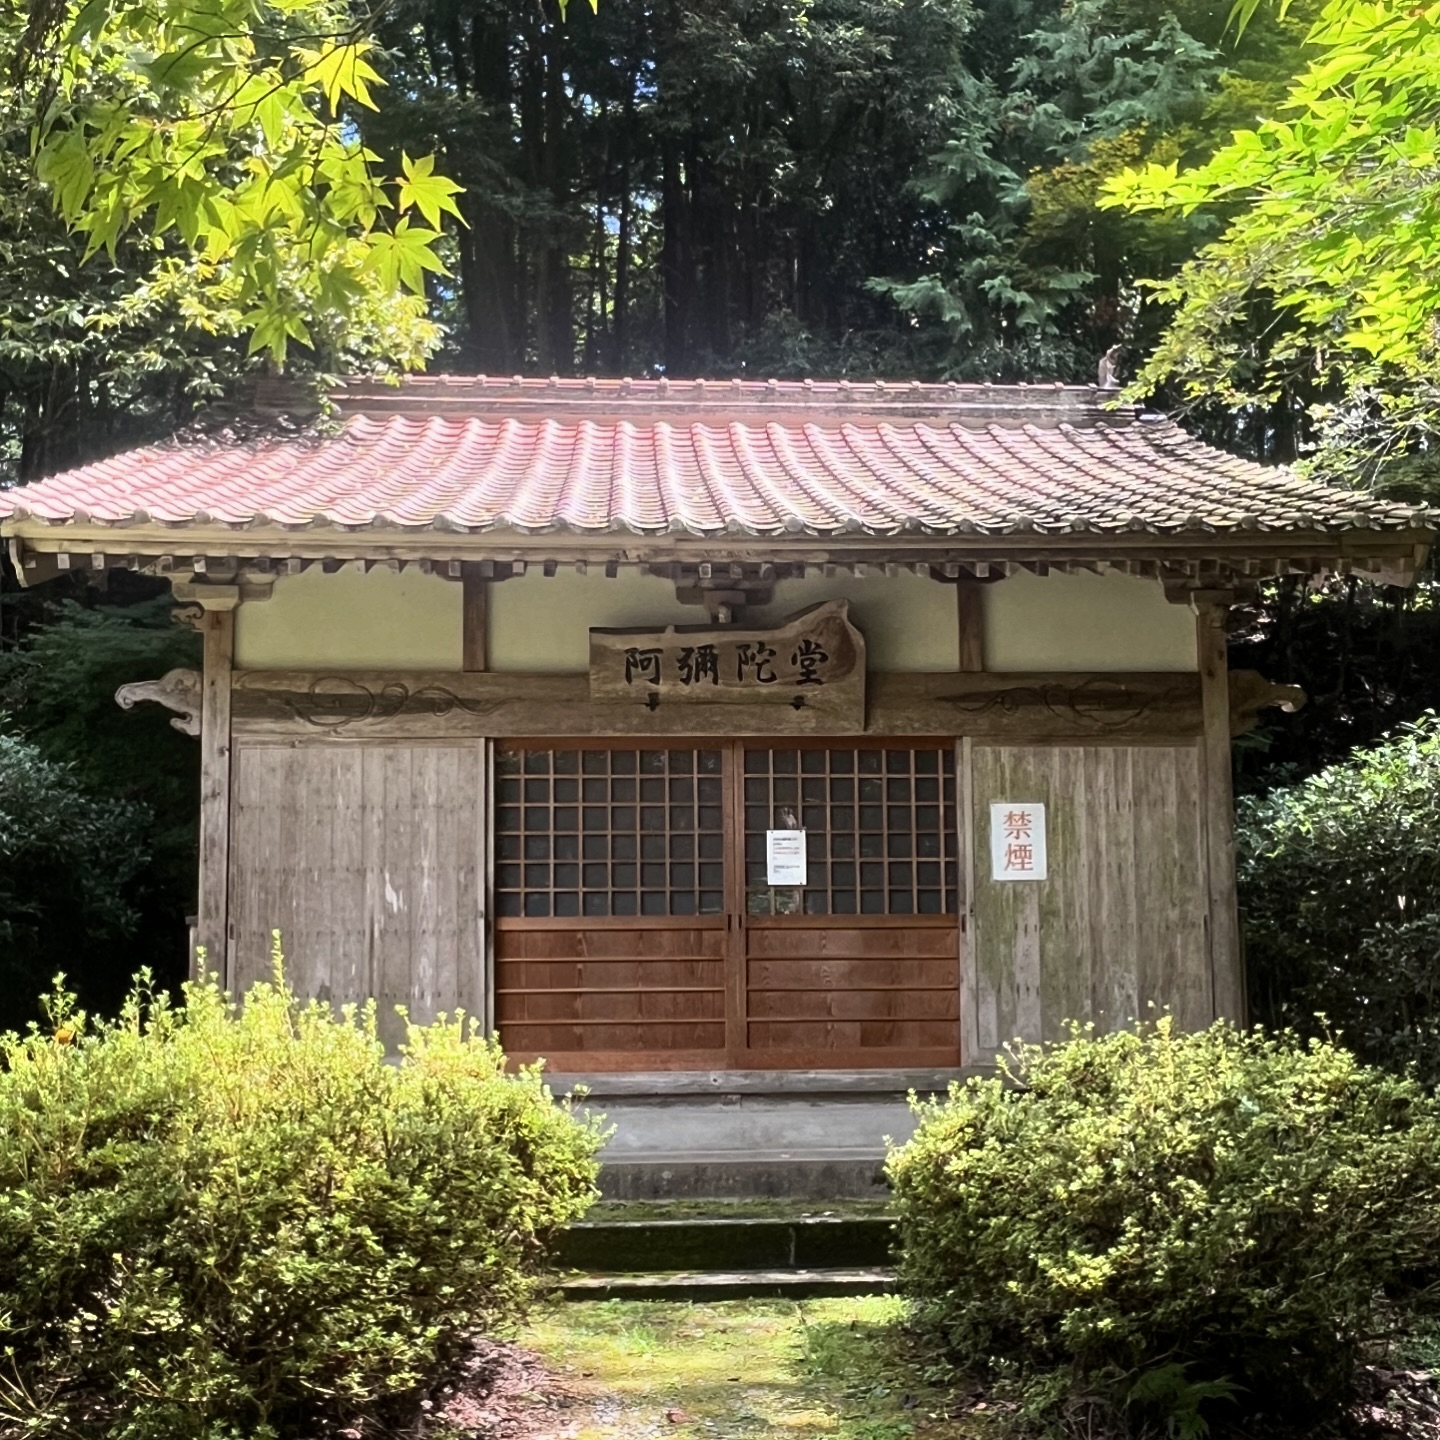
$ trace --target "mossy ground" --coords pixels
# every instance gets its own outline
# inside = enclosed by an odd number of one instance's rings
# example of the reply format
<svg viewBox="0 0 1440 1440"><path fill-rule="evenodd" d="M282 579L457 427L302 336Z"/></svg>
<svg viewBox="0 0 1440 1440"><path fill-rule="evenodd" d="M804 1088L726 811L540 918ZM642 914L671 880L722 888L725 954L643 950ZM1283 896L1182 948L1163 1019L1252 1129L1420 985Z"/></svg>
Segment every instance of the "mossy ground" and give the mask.
<svg viewBox="0 0 1440 1440"><path fill-rule="evenodd" d="M621 1301L559 1303L538 1314L520 1341L540 1354L576 1403L556 1435L571 1440L639 1440L662 1435L678 1440L722 1440L780 1436L788 1440L939 1440L964 1440L964 1431L944 1415L944 1395L927 1384L924 1364L903 1331L904 1303L890 1296L792 1302L747 1300L708 1304Z"/></svg>

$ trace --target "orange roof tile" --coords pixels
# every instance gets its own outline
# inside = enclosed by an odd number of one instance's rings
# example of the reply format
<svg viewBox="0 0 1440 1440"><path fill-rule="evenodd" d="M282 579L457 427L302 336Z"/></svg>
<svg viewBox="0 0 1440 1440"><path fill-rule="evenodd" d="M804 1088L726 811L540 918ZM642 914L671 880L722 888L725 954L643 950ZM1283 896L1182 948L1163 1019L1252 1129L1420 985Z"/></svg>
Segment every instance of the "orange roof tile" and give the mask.
<svg viewBox="0 0 1440 1440"><path fill-rule="evenodd" d="M223 435L147 447L0 493L0 522L257 526L309 528L722 535L977 534L1306 532L1427 527L1428 513L1361 493L1313 484L1208 447L1168 420L1105 407L1106 395L1087 388L670 382L519 381L438 377L389 386L351 384L341 396L342 422L334 433Z"/></svg>

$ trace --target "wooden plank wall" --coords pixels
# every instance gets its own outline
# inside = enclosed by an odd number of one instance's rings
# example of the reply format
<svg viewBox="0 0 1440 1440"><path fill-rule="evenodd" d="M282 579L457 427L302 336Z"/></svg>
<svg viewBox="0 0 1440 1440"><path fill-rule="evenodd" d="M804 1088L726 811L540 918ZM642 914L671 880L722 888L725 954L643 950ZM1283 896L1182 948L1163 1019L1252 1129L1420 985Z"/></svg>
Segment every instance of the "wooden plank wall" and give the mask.
<svg viewBox="0 0 1440 1440"><path fill-rule="evenodd" d="M342 1004L374 995L380 1007L382 1035L391 1046L404 1037L393 1007L403 1003L418 1022L459 1008L484 1017L486 851L488 826L484 741L457 744L282 747L236 743L233 758L229 986L240 993L270 972L270 931L281 930L289 979L297 992Z"/></svg>
<svg viewBox="0 0 1440 1440"><path fill-rule="evenodd" d="M1168 1005L1183 1028L1201 1028L1215 1015L1206 932L1206 860L1202 826L1201 757L1195 744L1146 746L972 746L971 844L974 857L974 935L965 994L967 1063L986 1063L1010 1038L1048 1039L1060 1037L1067 1019L1093 1020L1099 1030L1115 1029ZM1046 804L1050 877L1044 881L994 882L989 871L989 805L993 802Z"/></svg>

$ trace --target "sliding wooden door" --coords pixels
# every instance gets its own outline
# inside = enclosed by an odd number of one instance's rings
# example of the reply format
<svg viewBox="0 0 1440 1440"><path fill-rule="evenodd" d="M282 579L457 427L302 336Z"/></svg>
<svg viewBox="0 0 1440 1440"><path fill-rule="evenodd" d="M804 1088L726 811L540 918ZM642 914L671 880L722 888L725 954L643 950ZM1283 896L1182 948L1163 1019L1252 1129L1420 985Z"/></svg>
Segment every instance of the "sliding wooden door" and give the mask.
<svg viewBox="0 0 1440 1440"><path fill-rule="evenodd" d="M725 781L728 757L721 747L588 745L584 748L508 747L497 750L495 909L496 1022L512 1058L546 1057L555 1069L721 1068L726 1062Z"/></svg>
<svg viewBox="0 0 1440 1440"><path fill-rule="evenodd" d="M749 745L741 751L740 804L744 846L743 1047L746 1064L766 1068L940 1067L960 1064L957 824L954 753L950 746L870 745L829 742L794 748ZM765 831L797 826L805 830L808 874L805 887L771 887L766 880Z"/></svg>
<svg viewBox="0 0 1440 1440"><path fill-rule="evenodd" d="M495 908L496 1020L508 1053L521 1060L542 1056L561 1071L733 1068L836 1068L958 1065L958 908L954 761L948 746L817 742L800 749L736 741L703 744L513 745L497 750ZM806 830L809 873L805 887L771 888L765 881L765 831L777 828Z"/></svg>

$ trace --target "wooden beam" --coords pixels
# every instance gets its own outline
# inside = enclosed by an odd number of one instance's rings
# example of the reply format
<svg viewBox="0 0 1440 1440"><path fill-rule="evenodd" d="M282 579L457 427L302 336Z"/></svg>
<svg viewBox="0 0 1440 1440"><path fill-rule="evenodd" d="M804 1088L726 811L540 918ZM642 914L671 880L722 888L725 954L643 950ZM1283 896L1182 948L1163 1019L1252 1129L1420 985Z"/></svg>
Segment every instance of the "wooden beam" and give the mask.
<svg viewBox="0 0 1440 1440"><path fill-rule="evenodd" d="M200 845L197 944L205 950L205 968L220 975L222 986L229 983L228 946L228 862L229 858L232 683L235 614L234 608L206 609L202 631L204 664L201 748Z"/></svg>
<svg viewBox="0 0 1440 1440"><path fill-rule="evenodd" d="M1227 608L1223 603L1205 602L1196 605L1202 724L1201 753L1201 805L1205 839L1208 934L1214 1014L1244 1024L1246 1019L1246 999L1239 926L1235 868L1234 805L1231 746L1231 719L1226 622Z"/></svg>
<svg viewBox="0 0 1440 1440"><path fill-rule="evenodd" d="M985 668L984 645L984 587L977 583L962 582L955 585L957 605L958 633L958 671L965 673L983 672Z"/></svg>
<svg viewBox="0 0 1440 1440"><path fill-rule="evenodd" d="M465 562L462 572L462 669L466 672L485 672L488 668L488 610L489 582L482 573L480 564L476 562Z"/></svg>
<svg viewBox="0 0 1440 1440"><path fill-rule="evenodd" d="M911 534L882 537L787 537L659 535L445 534L428 530L292 531L270 524L237 530L220 524L186 525L182 530L149 521L123 528L125 552L147 557L175 554L177 543L200 557L252 557L257 553L319 561L328 558L429 558L443 569L460 559L524 560L648 566L668 563L809 566L898 563L948 565L953 579L964 565L1042 562L1056 569L1127 559L1182 568L1207 560L1228 567L1254 562L1260 573L1284 573L1286 568L1338 568L1341 563L1379 564L1392 583L1408 583L1435 537L1434 530L1313 532L1280 535L1259 531L1207 534L1158 535L1139 531L1110 534L928 536ZM117 528L90 521L53 525L30 518L0 522L4 534L21 538L29 551L79 555L108 550L116 542Z"/></svg>
<svg viewBox="0 0 1440 1440"><path fill-rule="evenodd" d="M234 733L273 741L451 741L463 739L580 736L795 736L817 733L812 717L787 705L729 703L660 705L652 710L642 701L591 700L588 675L506 673L248 671L235 674ZM976 738L1014 743L1198 741L1202 733L1200 680L1194 673L881 674L868 677L864 725L823 732Z"/></svg>

